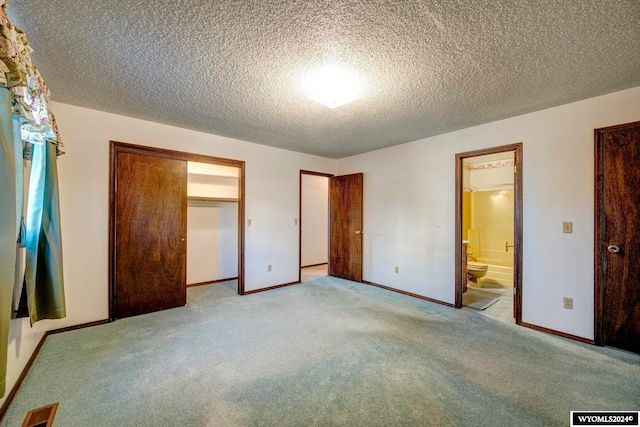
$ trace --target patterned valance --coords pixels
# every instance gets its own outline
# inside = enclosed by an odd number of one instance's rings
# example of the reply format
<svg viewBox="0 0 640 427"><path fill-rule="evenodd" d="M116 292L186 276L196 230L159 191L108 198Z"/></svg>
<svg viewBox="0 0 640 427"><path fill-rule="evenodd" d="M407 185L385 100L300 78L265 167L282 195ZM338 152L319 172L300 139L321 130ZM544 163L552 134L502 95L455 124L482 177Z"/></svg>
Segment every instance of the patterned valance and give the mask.
<svg viewBox="0 0 640 427"><path fill-rule="evenodd" d="M23 32L9 21L6 12L6 5L8 0L0 0L0 86L9 87L13 95L13 113L21 117L21 126L22 138L26 145L25 152L29 156L31 144L41 144L48 142L56 145L56 152L58 156L64 153L64 146L60 137L55 119L50 108L50 95L49 90L36 67L30 55L32 50Z"/></svg>

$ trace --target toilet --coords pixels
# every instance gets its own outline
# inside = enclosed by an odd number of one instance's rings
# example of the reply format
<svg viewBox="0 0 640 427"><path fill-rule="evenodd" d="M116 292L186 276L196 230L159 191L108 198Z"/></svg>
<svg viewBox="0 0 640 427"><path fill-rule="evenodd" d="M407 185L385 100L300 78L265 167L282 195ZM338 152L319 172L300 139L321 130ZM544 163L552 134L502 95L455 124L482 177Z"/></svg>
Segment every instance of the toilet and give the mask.
<svg viewBox="0 0 640 427"><path fill-rule="evenodd" d="M480 279L486 274L488 269L488 265L483 263L468 261L467 266L468 279L477 287L482 287L481 281Z"/></svg>

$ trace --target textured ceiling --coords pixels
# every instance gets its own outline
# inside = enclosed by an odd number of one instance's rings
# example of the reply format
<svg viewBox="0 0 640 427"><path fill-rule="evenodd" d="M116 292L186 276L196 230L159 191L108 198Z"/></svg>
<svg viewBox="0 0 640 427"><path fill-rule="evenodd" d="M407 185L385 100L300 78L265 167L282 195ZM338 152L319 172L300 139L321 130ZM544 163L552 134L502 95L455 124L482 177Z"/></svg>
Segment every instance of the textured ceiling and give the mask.
<svg viewBox="0 0 640 427"><path fill-rule="evenodd" d="M330 0L230 1L192 0L9 0L9 18L24 30L34 49L34 58L56 101L288 149L335 158L339 158L640 85L640 0L430 0L422 1ZM361 99L333 110L305 98L299 87L305 72L329 62L350 67L362 77L365 90Z"/></svg>

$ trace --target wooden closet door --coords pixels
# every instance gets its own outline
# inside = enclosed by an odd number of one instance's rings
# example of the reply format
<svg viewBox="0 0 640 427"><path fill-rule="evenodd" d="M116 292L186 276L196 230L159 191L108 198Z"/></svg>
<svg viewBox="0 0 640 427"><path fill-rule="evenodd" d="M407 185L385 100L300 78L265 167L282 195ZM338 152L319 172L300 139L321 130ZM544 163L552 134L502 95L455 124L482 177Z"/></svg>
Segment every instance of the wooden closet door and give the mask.
<svg viewBox="0 0 640 427"><path fill-rule="evenodd" d="M115 317L122 318L186 305L186 237L187 191L187 161L119 151L116 155L115 190L115 246L114 257L115 293L114 297Z"/></svg>

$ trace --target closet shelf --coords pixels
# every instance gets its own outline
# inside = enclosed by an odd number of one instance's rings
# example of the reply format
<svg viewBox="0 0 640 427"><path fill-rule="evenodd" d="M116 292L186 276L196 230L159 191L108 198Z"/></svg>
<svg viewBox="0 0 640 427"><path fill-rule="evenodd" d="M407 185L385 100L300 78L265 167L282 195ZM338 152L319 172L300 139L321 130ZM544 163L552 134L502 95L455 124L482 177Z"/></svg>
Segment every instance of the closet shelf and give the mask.
<svg viewBox="0 0 640 427"><path fill-rule="evenodd" d="M191 202L210 202L214 203L227 202L229 203L238 202L238 198L221 198L213 197L193 196L189 196L188 195L187 200Z"/></svg>
<svg viewBox="0 0 640 427"><path fill-rule="evenodd" d="M188 176L206 177L215 178L224 178L238 180L238 176L234 176L222 174L203 173L195 172L188 172Z"/></svg>

